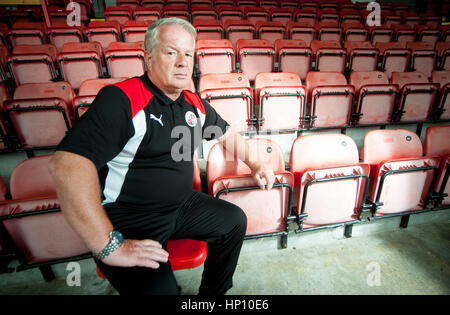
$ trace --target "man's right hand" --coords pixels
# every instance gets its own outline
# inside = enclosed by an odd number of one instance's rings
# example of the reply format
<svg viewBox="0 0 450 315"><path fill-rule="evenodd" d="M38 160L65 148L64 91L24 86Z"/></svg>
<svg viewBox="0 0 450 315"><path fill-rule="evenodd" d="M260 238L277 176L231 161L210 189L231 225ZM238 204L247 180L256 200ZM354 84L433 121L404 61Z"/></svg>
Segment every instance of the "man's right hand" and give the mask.
<svg viewBox="0 0 450 315"><path fill-rule="evenodd" d="M147 267L155 269L159 268L159 262L167 262L169 255L167 251L163 249L161 244L156 241L148 239L144 240L137 240L125 239L123 245L102 260L103 263L113 266L130 267L138 266L143 267Z"/></svg>

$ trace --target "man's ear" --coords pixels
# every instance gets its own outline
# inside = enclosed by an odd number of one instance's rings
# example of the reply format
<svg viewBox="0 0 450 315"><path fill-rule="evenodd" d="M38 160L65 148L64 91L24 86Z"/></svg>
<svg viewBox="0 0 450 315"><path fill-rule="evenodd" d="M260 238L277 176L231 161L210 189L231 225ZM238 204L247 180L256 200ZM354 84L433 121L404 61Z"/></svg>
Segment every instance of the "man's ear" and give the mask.
<svg viewBox="0 0 450 315"><path fill-rule="evenodd" d="M147 69L149 69L151 64L152 55L150 51L145 50L144 52L144 56Z"/></svg>

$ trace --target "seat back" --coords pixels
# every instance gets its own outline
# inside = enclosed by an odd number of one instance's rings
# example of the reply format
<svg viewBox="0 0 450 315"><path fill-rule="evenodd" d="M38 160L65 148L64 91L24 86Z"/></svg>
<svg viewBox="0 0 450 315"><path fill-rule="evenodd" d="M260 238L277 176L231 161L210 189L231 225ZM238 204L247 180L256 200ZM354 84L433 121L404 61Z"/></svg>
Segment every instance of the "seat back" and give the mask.
<svg viewBox="0 0 450 315"><path fill-rule="evenodd" d="M307 98L309 105L309 124L311 128L323 128L343 126L349 125L355 91L353 85L348 85L345 77L342 73L336 72L329 72L321 71L319 72L309 72L306 78Z"/></svg>
<svg viewBox="0 0 450 315"><path fill-rule="evenodd" d="M6 60L10 70L10 72L15 82L16 86L27 83L47 82L55 80L57 77L54 64L54 59L49 54L40 52L22 52L18 53L14 53L7 55Z"/></svg>
<svg viewBox="0 0 450 315"><path fill-rule="evenodd" d="M306 45L305 41L301 40L293 40L295 39L287 40L277 39L275 42L275 47L276 57L278 64L278 72L291 72L295 73L299 76L301 80L305 80L307 74L310 70L312 63L312 50Z"/></svg>
<svg viewBox="0 0 450 315"><path fill-rule="evenodd" d="M57 58L61 73L64 80L69 82L75 90L78 90L82 82L88 79L99 78L103 76L102 61L101 63L102 58L97 52L93 51L87 51L85 52L61 52Z"/></svg>
<svg viewBox="0 0 450 315"><path fill-rule="evenodd" d="M393 72L404 72L408 71L409 67L411 54L410 50L405 48L405 46L398 42L377 42L374 47L379 50L381 58L381 71L385 72L389 79L391 78Z"/></svg>
<svg viewBox="0 0 450 315"><path fill-rule="evenodd" d="M122 27L122 31L123 39L126 42L144 42L145 40L145 36L149 23L148 21L130 20L131 21L126 21Z"/></svg>
<svg viewBox="0 0 450 315"><path fill-rule="evenodd" d="M290 169L294 176L294 188L298 188L297 215L307 215L302 228L348 222L358 219L368 182L366 175L369 169L368 165L359 164L358 149L353 139L343 134L312 134L298 137L293 143L290 156Z"/></svg>
<svg viewBox="0 0 450 315"><path fill-rule="evenodd" d="M240 206L246 214L247 218L247 236L263 236L272 233L285 233L287 225L287 219L290 197L290 187L292 187L292 175L288 172L284 171L284 164L282 152L279 145L269 139L250 139L246 140L252 152L256 153L255 158L272 169L275 174L275 186L270 190L262 190L258 188L256 182L251 176L251 171L245 163L235 157L234 154L227 152L220 143L214 145L209 152L207 164L208 188L209 193L218 198L226 200Z"/></svg>
<svg viewBox="0 0 450 315"><path fill-rule="evenodd" d="M75 26L71 27L64 23L65 24L54 25L49 29L48 36L52 44L54 44L57 50L60 51L65 43L70 42L81 42L84 40L83 35L81 28Z"/></svg>
<svg viewBox="0 0 450 315"><path fill-rule="evenodd" d="M11 201L3 205L1 210L11 215L11 217L3 221L4 226L22 255L26 264L42 263L89 253L89 250L79 236L73 230L67 222L62 213L55 208L59 207L53 180L48 170L48 164L52 155L42 155L25 160L16 166L11 173L10 183ZM19 217L26 214L27 216Z"/></svg>
<svg viewBox="0 0 450 315"><path fill-rule="evenodd" d="M102 47L103 51L105 51L111 42L121 41L121 37L120 26L119 22L115 21L91 21L85 29L85 34L87 41L91 42L95 41L100 43Z"/></svg>
<svg viewBox="0 0 450 315"><path fill-rule="evenodd" d="M21 99L9 100L4 103L6 113L7 113L21 144L24 149L37 149L57 146L67 132L71 127L70 112L69 108L63 99L54 97L52 98L43 98Z"/></svg>
<svg viewBox="0 0 450 315"><path fill-rule="evenodd" d="M347 58L347 54L345 48L341 48L340 41L332 41L312 40L310 45L312 50L315 57L315 70L319 71L338 72L344 73L346 65Z"/></svg>
<svg viewBox="0 0 450 315"><path fill-rule="evenodd" d="M427 42L408 42L405 47L411 50L411 60L410 67L411 71L416 71L424 73L428 78L430 78L433 70L435 69L436 61L437 57L437 53L434 49L434 44Z"/></svg>
<svg viewBox="0 0 450 315"><path fill-rule="evenodd" d="M396 103L397 96L399 92L397 86L389 83L389 80L386 74L380 71L355 71L350 74L349 84L355 87L357 103L354 112L354 122L359 125L367 125L388 124L391 122L393 113Z"/></svg>
<svg viewBox="0 0 450 315"><path fill-rule="evenodd" d="M436 105L434 119L446 120L450 119L450 99L448 96L450 89L450 70L435 70L432 74L431 82L440 84L440 96L438 101Z"/></svg>
<svg viewBox="0 0 450 315"><path fill-rule="evenodd" d="M375 49L370 42L366 41L351 41L347 40L344 45L344 47L347 51L348 59L349 57L348 66L348 72L357 71L373 71L377 69L378 63L378 57L379 55L378 50Z"/></svg>
<svg viewBox="0 0 450 315"><path fill-rule="evenodd" d="M302 122L304 109L306 102L306 92L302 84L300 77L294 73L283 72L279 73L258 73L255 80L255 102L257 106L257 114L260 130L298 129L302 127Z"/></svg>
<svg viewBox="0 0 450 315"><path fill-rule="evenodd" d="M260 72L272 72L274 68L275 56L275 51L273 47L270 42L264 39L247 40L243 39L238 39L236 46L236 51L238 55L238 59L240 63L240 68L246 75L250 81L255 81L256 75Z"/></svg>
<svg viewBox="0 0 450 315"><path fill-rule="evenodd" d="M370 200L375 203L379 204L377 215L393 214L423 209L428 197L433 179L439 164L439 157L435 156L422 156L423 151L422 144L419 137L412 131L404 129L385 129L383 130L373 130L368 132L365 137L362 152L362 160L371 165L371 171L370 175L373 180L373 185Z"/></svg>
<svg viewBox="0 0 450 315"><path fill-rule="evenodd" d="M194 20L193 25L197 32L197 40L205 39L214 40L224 39L225 30L221 21L217 19L211 20L198 19Z"/></svg>
<svg viewBox="0 0 450 315"><path fill-rule="evenodd" d="M144 52L144 42L112 42L105 52L105 58L108 71L111 78L120 78L125 77L129 78L143 75L146 71Z"/></svg>
<svg viewBox="0 0 450 315"><path fill-rule="evenodd" d="M232 73L226 74L218 73L204 74L200 79L199 84L199 92L201 97L210 103L213 108L236 130L240 132L248 131L253 124L253 95L249 81L245 74L239 73Z"/></svg>
<svg viewBox="0 0 450 315"><path fill-rule="evenodd" d="M425 137L424 148L424 155L439 155L441 158L438 177L436 181L434 189L440 194L447 194L447 196L441 195L442 199L439 203L440 206L446 206L450 205L450 187L448 176L450 161L450 143L448 140L450 137L450 126L446 125L440 126L431 126L427 128Z"/></svg>
<svg viewBox="0 0 450 315"><path fill-rule="evenodd" d="M280 39L285 39L285 29L284 24L280 21L272 20L268 22L266 21L260 21L256 22L256 33L259 39L265 39L267 40L271 43L272 47L275 43L275 40Z"/></svg>
<svg viewBox="0 0 450 315"><path fill-rule="evenodd" d="M401 90L401 96L397 106L397 114L395 118L396 121L421 122L430 120L434 105L437 99L437 95L439 91L439 84L435 83L428 83L428 79L426 75L420 72L410 72L402 73L394 72L391 79L391 83L398 85Z"/></svg>
<svg viewBox="0 0 450 315"><path fill-rule="evenodd" d="M234 71L234 67L235 53L231 41L227 39L209 40L201 39L197 41L196 50L196 57L197 71L196 75L201 76L202 74L215 73L230 73Z"/></svg>

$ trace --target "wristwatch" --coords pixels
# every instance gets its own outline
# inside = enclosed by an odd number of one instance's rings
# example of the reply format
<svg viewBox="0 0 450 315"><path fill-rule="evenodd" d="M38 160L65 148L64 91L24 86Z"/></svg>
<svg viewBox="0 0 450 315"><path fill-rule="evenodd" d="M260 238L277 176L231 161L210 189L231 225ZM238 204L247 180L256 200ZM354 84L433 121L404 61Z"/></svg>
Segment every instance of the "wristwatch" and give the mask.
<svg viewBox="0 0 450 315"><path fill-rule="evenodd" d="M123 237L121 233L117 231L113 231L109 233L109 241L107 245L99 252L93 254L94 258L98 260L101 260L105 258L117 249L122 245L124 241Z"/></svg>

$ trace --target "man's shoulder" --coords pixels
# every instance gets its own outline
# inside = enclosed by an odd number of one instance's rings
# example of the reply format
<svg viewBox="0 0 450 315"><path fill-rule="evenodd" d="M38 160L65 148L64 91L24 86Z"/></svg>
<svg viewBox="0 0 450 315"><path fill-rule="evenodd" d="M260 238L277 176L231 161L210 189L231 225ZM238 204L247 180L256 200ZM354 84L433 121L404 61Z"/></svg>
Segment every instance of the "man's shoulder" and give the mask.
<svg viewBox="0 0 450 315"><path fill-rule="evenodd" d="M204 104L202 100L198 94L193 92L189 90L183 90L184 95L185 99L188 103L196 108L203 114L205 114L205 108Z"/></svg>

